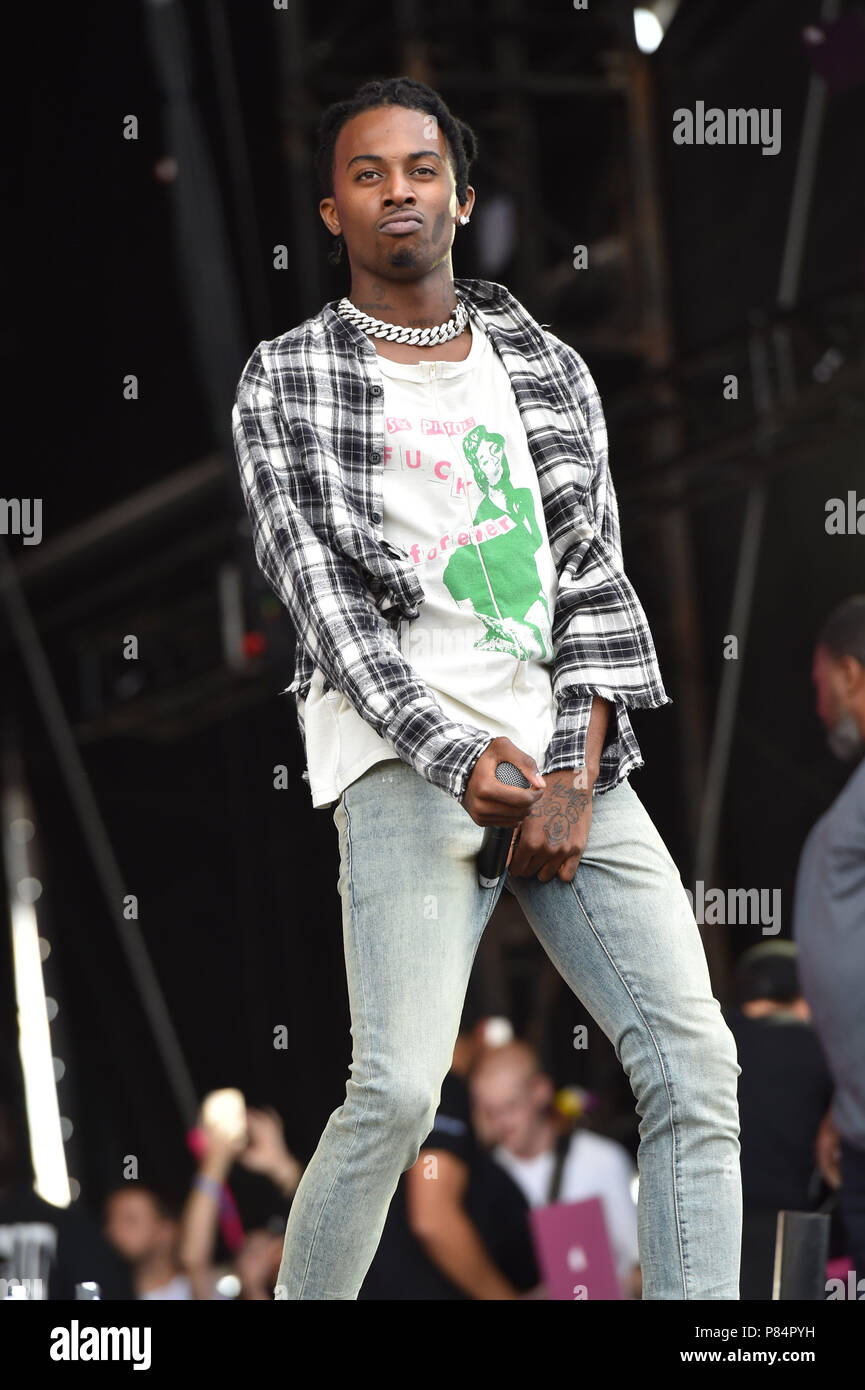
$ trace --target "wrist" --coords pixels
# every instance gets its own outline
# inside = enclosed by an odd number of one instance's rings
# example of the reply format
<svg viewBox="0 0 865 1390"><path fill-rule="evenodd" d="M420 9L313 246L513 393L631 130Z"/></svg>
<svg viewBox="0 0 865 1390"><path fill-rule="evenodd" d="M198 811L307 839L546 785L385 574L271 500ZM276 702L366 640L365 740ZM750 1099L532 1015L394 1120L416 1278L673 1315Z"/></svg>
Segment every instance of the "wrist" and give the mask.
<svg viewBox="0 0 865 1390"><path fill-rule="evenodd" d="M584 765L571 771L574 787L579 790L591 790L600 773L600 762L596 760L587 760Z"/></svg>
<svg viewBox="0 0 865 1390"><path fill-rule="evenodd" d="M225 1183L233 1161L232 1156L217 1152L209 1152L202 1160L199 1166L198 1174L207 1180L221 1184Z"/></svg>
<svg viewBox="0 0 865 1390"><path fill-rule="evenodd" d="M214 1177L200 1170L193 1178L193 1187L211 1197L215 1202L221 1199L223 1188L223 1184L222 1180Z"/></svg>

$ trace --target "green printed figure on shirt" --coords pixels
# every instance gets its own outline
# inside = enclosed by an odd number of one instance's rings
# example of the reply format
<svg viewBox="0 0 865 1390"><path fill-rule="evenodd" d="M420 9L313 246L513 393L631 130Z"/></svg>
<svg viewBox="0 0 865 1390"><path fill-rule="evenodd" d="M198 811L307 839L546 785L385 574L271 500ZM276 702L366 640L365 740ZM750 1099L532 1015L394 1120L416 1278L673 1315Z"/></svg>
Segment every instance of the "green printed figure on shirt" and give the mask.
<svg viewBox="0 0 865 1390"><path fill-rule="evenodd" d="M463 437L463 448L483 496L474 515L474 526L506 515L515 524L502 534L484 537L480 544L465 545L452 552L442 580L456 602L468 601L486 629L474 645L481 650L509 651L521 660L552 658L551 617L534 555L543 544L531 489L512 486L503 436L478 425Z"/></svg>

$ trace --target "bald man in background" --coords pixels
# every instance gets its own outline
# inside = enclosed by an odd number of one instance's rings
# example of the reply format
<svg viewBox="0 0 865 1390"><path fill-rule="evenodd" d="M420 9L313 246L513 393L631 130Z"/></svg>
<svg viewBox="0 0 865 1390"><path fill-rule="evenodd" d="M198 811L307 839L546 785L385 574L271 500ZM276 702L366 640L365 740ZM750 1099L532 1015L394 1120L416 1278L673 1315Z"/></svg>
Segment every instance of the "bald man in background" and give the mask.
<svg viewBox="0 0 865 1390"><path fill-rule="evenodd" d="M551 1187L556 1165L557 1142L565 1132L563 1122L554 1109L554 1086L533 1049L526 1042L517 1041L481 1053L470 1074L470 1090L476 1127L482 1140L493 1144L492 1155L522 1190L531 1208L547 1205L551 1199ZM556 1202L573 1203L600 1196L614 1260L623 1292L629 1297L640 1297L639 1263L637 1233L637 1208L631 1189L637 1166L623 1145L580 1127L566 1139L566 1150Z"/></svg>

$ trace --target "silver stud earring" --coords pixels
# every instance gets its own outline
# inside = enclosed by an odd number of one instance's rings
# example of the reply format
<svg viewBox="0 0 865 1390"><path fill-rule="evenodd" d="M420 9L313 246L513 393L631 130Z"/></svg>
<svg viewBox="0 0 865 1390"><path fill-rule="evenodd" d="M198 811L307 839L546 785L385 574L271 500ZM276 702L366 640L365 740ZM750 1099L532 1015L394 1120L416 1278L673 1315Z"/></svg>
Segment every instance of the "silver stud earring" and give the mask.
<svg viewBox="0 0 865 1390"><path fill-rule="evenodd" d="M467 225L470 220L469 216L465 215L461 215L459 219L460 225Z"/></svg>

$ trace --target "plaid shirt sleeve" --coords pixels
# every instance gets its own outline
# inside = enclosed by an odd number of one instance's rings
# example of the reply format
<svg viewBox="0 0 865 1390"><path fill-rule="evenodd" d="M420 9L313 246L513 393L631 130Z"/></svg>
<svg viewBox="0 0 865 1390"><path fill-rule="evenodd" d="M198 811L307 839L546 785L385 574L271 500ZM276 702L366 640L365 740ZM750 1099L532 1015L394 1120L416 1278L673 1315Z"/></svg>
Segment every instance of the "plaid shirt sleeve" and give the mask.
<svg viewBox="0 0 865 1390"><path fill-rule="evenodd" d="M643 762L627 713L628 708L654 708L672 703L663 686L649 624L639 599L624 572L617 500L609 468L607 432L600 397L586 365L575 350L548 333L549 340L570 379L575 398L585 422L594 464L592 479L583 500L582 539L566 562L560 581L554 617L553 691L556 701L556 725L545 755L542 773L585 768L587 735L595 696L608 700L612 706L608 731L595 791L609 790Z"/></svg>
<svg viewBox="0 0 865 1390"><path fill-rule="evenodd" d="M290 427L277 401L259 347L252 355L240 379L232 416L232 425L244 499L251 522L255 554L261 570L286 608L302 643L332 686L342 692L360 715L418 773L461 803L474 763L491 741L490 733L449 719L432 693L402 655L385 618L378 611L357 574L330 543L323 524L313 525L312 489L293 444Z"/></svg>

